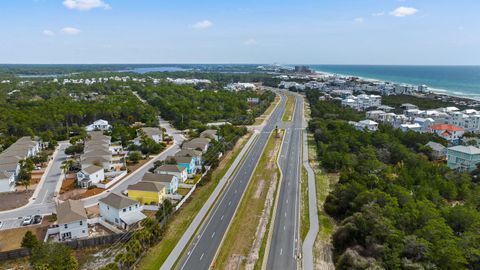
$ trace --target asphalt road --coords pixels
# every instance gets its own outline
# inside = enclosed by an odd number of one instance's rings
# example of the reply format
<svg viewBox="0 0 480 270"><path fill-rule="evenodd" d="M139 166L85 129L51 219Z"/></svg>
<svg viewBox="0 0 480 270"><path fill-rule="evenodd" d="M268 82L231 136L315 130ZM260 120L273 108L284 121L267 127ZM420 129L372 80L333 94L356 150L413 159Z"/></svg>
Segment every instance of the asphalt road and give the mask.
<svg viewBox="0 0 480 270"><path fill-rule="evenodd" d="M292 122L285 123L286 131L279 161L280 166L283 174L278 201L270 247L266 269L278 270L277 269L297 269L297 258L300 253L298 242L299 199L299 183L301 175L301 163L300 159L302 151L303 106L303 97L296 95L296 106Z"/></svg>
<svg viewBox="0 0 480 270"><path fill-rule="evenodd" d="M236 209L247 186L257 163L269 138L270 134L281 121L282 115L285 108L285 97L282 96L281 101L274 111L246 156L239 166L237 171L230 181L231 182L219 198L198 234L197 234L179 262L177 268L182 270L187 269L195 270L208 269L210 266L225 234L229 224L232 219Z"/></svg>
<svg viewBox="0 0 480 270"><path fill-rule="evenodd" d="M0 212L0 220L4 223L1 229L6 229L20 227L21 217L32 215L46 215L55 212L55 201L54 194L58 184L62 176L62 162L68 159L64 152L65 148L69 145L65 142L59 143L59 148L48 171L45 179L43 183L39 188L39 189L34 195L34 200L33 200L25 206L20 207L12 210L4 211Z"/></svg>

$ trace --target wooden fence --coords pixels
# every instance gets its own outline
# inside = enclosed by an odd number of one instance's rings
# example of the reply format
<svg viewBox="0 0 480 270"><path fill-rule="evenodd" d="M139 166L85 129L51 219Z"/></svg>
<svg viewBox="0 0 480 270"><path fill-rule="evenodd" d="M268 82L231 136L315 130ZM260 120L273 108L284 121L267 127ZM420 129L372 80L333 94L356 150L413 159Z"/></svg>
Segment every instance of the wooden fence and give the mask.
<svg viewBox="0 0 480 270"><path fill-rule="evenodd" d="M102 236L89 238L85 239L76 239L66 242L62 243L74 249L78 249L88 247L109 244L119 242L125 242L129 240L132 236L132 232L128 232L124 233L120 233ZM6 260L15 259L28 256L31 254L30 250L26 248L21 248L17 249L8 251L0 252L0 261Z"/></svg>

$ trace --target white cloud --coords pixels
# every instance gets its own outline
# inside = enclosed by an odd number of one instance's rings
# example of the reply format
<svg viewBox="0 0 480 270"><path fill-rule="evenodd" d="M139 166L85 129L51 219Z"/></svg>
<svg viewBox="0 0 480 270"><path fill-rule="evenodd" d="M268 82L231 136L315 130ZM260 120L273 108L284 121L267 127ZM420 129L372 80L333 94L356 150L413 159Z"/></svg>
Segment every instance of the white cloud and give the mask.
<svg viewBox="0 0 480 270"><path fill-rule="evenodd" d="M365 20L364 18L360 17L359 18L355 18L354 21L354 23L359 24L363 23Z"/></svg>
<svg viewBox="0 0 480 270"><path fill-rule="evenodd" d="M246 45L254 45L258 44L257 40L253 38L251 38L247 40L243 43Z"/></svg>
<svg viewBox="0 0 480 270"><path fill-rule="evenodd" d="M80 33L81 31L82 30L72 27L65 27L61 29L60 32L67 35L76 35Z"/></svg>
<svg viewBox="0 0 480 270"><path fill-rule="evenodd" d="M377 17L386 15L385 14L385 12L381 11L383 12L373 13L372 16Z"/></svg>
<svg viewBox="0 0 480 270"><path fill-rule="evenodd" d="M63 5L67 8L71 9L84 10L88 10L96 8L111 9L110 5L104 2L104 0L63 0Z"/></svg>
<svg viewBox="0 0 480 270"><path fill-rule="evenodd" d="M207 20L203 20L198 22L193 25L193 28L200 29L205 29L209 28L213 26L213 23L211 21Z"/></svg>
<svg viewBox="0 0 480 270"><path fill-rule="evenodd" d="M43 30L43 34L47 36L53 36L56 34L52 31L47 29L45 30Z"/></svg>
<svg viewBox="0 0 480 270"><path fill-rule="evenodd" d="M391 12L390 11L390 15L397 17L403 17L413 15L417 13L419 11L415 8L411 7L407 7L401 6Z"/></svg>

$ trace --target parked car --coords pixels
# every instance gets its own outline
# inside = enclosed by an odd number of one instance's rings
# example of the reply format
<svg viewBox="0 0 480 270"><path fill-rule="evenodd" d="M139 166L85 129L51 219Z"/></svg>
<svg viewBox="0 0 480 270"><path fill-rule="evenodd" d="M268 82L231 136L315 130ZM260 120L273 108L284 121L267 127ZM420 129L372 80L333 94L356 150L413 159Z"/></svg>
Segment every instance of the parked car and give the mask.
<svg viewBox="0 0 480 270"><path fill-rule="evenodd" d="M41 223L43 218L42 217L41 215L35 215L33 218L33 224L37 224Z"/></svg>
<svg viewBox="0 0 480 270"><path fill-rule="evenodd" d="M22 226L26 226L32 224L33 221L32 216L27 216L23 218L22 222Z"/></svg>

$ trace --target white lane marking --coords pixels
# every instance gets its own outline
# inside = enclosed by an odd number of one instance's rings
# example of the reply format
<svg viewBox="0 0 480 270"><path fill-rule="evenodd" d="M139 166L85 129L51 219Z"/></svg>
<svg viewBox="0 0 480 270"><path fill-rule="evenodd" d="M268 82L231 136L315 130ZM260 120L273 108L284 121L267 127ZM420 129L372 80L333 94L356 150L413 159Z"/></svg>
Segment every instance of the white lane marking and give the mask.
<svg viewBox="0 0 480 270"><path fill-rule="evenodd" d="M283 227L284 231L286 231L286 226Z"/></svg>
<svg viewBox="0 0 480 270"><path fill-rule="evenodd" d="M288 204L288 198L286 201L286 204Z"/></svg>
<svg viewBox="0 0 480 270"><path fill-rule="evenodd" d="M200 257L200 261L203 259L204 253L202 253L202 255Z"/></svg>
<svg viewBox="0 0 480 270"><path fill-rule="evenodd" d="M235 195L237 192L237 188L235 191Z"/></svg>
<svg viewBox="0 0 480 270"><path fill-rule="evenodd" d="M283 253L283 248L281 248L280 251L280 255L284 254Z"/></svg>
<svg viewBox="0 0 480 270"><path fill-rule="evenodd" d="M285 218L287 216L287 212L285 212Z"/></svg>
<svg viewBox="0 0 480 270"><path fill-rule="evenodd" d="M223 220L224 216L223 214L221 217L221 220Z"/></svg>
<svg viewBox="0 0 480 270"><path fill-rule="evenodd" d="M211 238L213 238L215 234L215 232L213 232L211 236Z"/></svg>
<svg viewBox="0 0 480 270"><path fill-rule="evenodd" d="M231 201L229 201L228 206L232 205L231 204Z"/></svg>

